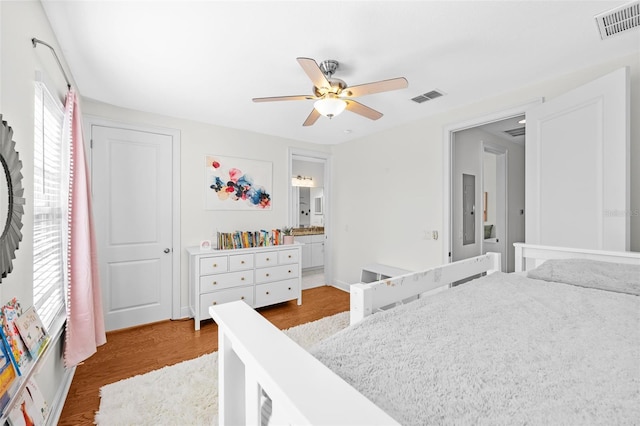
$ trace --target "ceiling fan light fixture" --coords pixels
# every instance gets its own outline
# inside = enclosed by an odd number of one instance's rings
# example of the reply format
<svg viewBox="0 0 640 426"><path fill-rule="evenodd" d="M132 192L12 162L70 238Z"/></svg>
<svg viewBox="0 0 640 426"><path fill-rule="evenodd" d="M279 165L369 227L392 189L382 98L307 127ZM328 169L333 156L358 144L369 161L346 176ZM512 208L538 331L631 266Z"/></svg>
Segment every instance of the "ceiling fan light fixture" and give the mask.
<svg viewBox="0 0 640 426"><path fill-rule="evenodd" d="M347 105L345 100L339 99L334 96L325 96L324 98L319 100L314 103L314 108L321 114L331 119L332 118L342 113L345 109Z"/></svg>

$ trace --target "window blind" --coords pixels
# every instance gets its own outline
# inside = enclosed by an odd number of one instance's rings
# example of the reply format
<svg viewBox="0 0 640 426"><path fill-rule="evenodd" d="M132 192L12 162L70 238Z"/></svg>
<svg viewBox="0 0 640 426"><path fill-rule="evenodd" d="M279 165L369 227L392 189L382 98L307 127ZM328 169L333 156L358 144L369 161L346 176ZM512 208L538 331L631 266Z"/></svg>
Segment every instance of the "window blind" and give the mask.
<svg viewBox="0 0 640 426"><path fill-rule="evenodd" d="M65 282L64 273L66 260L63 248L64 219L63 214L63 193L62 187L64 175L62 154L63 150L63 128L64 112L62 104L52 96L43 83L36 83L35 94L34 133L34 187L33 208L34 212L33 287L33 304L47 330L50 330L53 321L64 307L64 294Z"/></svg>

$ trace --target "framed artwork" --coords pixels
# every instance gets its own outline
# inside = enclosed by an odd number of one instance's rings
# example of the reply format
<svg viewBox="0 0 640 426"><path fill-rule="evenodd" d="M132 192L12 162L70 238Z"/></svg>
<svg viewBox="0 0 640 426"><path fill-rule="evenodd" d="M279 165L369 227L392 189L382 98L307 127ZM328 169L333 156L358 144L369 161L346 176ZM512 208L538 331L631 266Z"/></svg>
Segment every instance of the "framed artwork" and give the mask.
<svg viewBox="0 0 640 426"><path fill-rule="evenodd" d="M272 191L273 187L272 176L272 162L214 155L205 155L204 189L205 205L205 210L272 210Z"/></svg>

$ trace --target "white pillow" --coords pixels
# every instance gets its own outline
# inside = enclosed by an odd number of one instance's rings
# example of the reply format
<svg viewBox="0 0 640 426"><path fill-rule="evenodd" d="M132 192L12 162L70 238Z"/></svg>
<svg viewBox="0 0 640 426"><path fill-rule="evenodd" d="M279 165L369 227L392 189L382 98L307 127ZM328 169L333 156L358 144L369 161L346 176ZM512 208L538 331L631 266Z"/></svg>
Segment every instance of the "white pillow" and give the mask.
<svg viewBox="0 0 640 426"><path fill-rule="evenodd" d="M526 274L530 278L579 286L635 295L640 295L640 265L614 263L581 259L566 259L561 260L548 260Z"/></svg>

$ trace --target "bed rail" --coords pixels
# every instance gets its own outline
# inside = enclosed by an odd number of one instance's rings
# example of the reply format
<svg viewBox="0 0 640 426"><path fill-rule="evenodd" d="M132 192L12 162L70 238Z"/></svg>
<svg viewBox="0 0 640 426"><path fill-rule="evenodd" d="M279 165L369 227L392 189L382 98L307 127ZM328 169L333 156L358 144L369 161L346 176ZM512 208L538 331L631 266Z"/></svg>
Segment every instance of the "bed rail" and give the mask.
<svg viewBox="0 0 640 426"><path fill-rule="evenodd" d="M414 272L375 282L354 284L350 286L350 323L354 324L384 307L396 304L403 301L440 288L448 288L450 284L460 280L484 273L490 274L501 270L501 257L499 253L488 253L480 256L454 262L422 271Z"/></svg>
<svg viewBox="0 0 640 426"><path fill-rule="evenodd" d="M535 268L545 261L551 259L569 259L576 258L610 262L640 265L640 253L636 252L623 252L583 249L566 248L527 244L523 243L514 243L515 251L515 272L521 272Z"/></svg>
<svg viewBox="0 0 640 426"><path fill-rule="evenodd" d="M218 325L219 351L219 425L261 425L261 390L265 391L272 401L272 419L279 424L312 425L399 425L396 421L306 351L245 303L238 301L210 307L208 311Z"/></svg>

